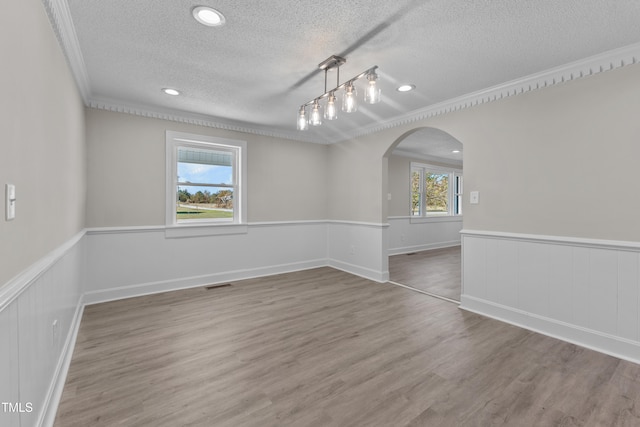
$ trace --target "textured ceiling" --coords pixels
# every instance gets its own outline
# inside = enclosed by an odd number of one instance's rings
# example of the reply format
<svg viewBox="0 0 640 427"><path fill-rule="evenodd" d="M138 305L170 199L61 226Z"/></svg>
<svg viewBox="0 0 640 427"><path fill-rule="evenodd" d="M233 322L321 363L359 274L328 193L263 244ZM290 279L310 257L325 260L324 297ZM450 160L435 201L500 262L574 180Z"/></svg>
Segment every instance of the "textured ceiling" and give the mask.
<svg viewBox="0 0 640 427"><path fill-rule="evenodd" d="M317 64L333 54L346 56L347 62L340 70L342 81L378 64L384 102L374 105L361 105L358 111L308 131L304 137L324 141L340 140L358 128L370 126L446 100L640 41L640 1L634 0L405 0L245 1L219 0L113 0L103 1L67 0L89 84L88 97L93 101L198 115L210 119L276 130L295 131L295 119L298 106L324 92L324 75L317 72ZM197 5L208 5L221 11L226 17L226 25L218 28L204 27L192 18L191 9ZM408 93L398 93L394 88L401 83L413 83L418 89ZM180 97L169 97L159 90L164 87L173 87L183 91ZM329 79L331 88L336 77L331 73Z"/></svg>

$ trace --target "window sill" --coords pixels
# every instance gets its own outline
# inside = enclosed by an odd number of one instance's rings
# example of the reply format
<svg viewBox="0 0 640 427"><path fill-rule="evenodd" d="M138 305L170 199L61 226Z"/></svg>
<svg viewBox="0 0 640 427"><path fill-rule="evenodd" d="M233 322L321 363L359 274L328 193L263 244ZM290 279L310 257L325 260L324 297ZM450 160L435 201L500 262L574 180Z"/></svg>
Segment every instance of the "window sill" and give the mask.
<svg viewBox="0 0 640 427"><path fill-rule="evenodd" d="M165 229L165 238L179 238L198 237L220 235L245 234L248 232L248 228L247 224L185 224L181 225L177 225L167 226Z"/></svg>
<svg viewBox="0 0 640 427"><path fill-rule="evenodd" d="M450 222L462 222L463 218L462 215L451 216L449 215L445 215L441 216L421 217L416 216L414 217L410 217L410 223L414 224L427 223Z"/></svg>

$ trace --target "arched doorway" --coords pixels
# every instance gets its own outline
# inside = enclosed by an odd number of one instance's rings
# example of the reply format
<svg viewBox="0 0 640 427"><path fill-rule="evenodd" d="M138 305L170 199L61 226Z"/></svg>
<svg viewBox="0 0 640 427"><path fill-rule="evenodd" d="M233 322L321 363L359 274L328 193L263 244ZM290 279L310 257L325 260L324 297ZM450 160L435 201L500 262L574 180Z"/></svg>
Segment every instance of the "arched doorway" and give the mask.
<svg viewBox="0 0 640 427"><path fill-rule="evenodd" d="M458 302L461 294L461 271L460 232L462 228L463 146L460 141L445 131L431 127L420 127L405 133L396 140L386 152L388 203L387 211L389 268L390 282L445 299Z"/></svg>

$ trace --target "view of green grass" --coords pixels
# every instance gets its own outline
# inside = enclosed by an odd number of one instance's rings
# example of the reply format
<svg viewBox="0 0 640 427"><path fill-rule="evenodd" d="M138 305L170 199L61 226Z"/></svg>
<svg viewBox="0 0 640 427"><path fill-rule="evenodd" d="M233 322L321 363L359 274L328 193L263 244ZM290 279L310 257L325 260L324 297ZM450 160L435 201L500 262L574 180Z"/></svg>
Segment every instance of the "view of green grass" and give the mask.
<svg viewBox="0 0 640 427"><path fill-rule="evenodd" d="M188 219L198 219L221 218L233 218L233 212L220 210L213 210L197 209L196 207L192 207L178 206L177 211L177 219L181 220Z"/></svg>

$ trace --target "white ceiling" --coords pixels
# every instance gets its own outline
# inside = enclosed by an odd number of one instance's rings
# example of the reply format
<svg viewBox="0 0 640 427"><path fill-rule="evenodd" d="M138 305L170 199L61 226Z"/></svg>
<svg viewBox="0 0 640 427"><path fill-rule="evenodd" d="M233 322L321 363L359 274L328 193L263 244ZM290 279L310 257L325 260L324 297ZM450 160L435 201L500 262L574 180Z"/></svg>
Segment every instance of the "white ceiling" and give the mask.
<svg viewBox="0 0 640 427"><path fill-rule="evenodd" d="M328 0L320 1L298 0L249 1L225 0L110 0L106 1L60 0L69 10L75 37L67 37L66 53L75 50L87 83L84 98L94 105L130 106L157 112L175 112L214 121L321 142L332 142L351 136L356 129L374 126L441 102L591 56L640 42L640 0L394 0ZM340 69L342 81L378 64L384 102L374 105L361 105L358 111L303 133L295 130L297 107L324 92L324 75L317 71L317 64L333 54L345 56L348 62ZM218 28L205 27L192 19L191 10L195 5L209 5L226 16L226 25ZM401 94L394 89L401 83L415 83L417 90ZM165 95L159 90L171 86L183 92L178 98ZM330 73L330 87L336 78Z"/></svg>

